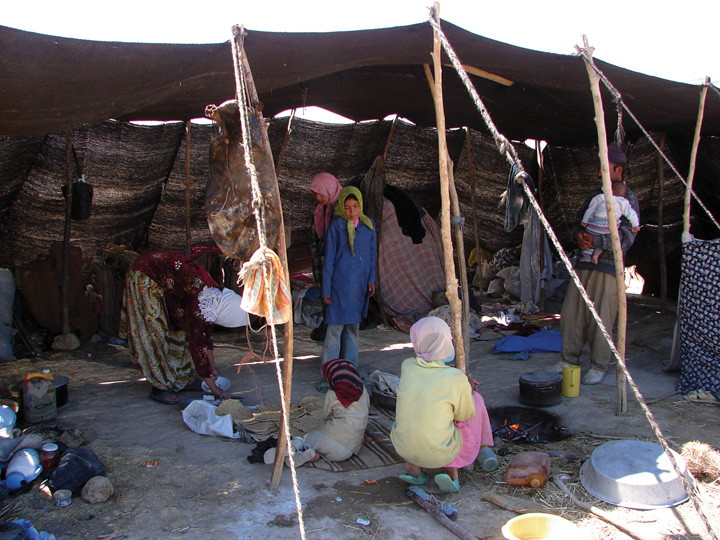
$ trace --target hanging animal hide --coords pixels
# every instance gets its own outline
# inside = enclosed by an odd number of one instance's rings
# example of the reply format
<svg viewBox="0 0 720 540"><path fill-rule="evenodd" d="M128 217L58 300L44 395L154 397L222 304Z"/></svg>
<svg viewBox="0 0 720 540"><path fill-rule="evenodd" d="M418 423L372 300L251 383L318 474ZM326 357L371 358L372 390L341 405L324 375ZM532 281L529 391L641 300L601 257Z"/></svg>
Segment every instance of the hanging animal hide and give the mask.
<svg viewBox="0 0 720 540"><path fill-rule="evenodd" d="M216 244L227 257L247 262L259 247L257 228L252 203L251 177L245 163L240 117L237 101L231 99L216 107L209 107L209 115L215 122L216 130L211 143L209 175L206 186L205 203L208 224ZM264 209L267 248L275 249L281 222L280 202L271 150L264 147L261 128L253 111L248 110L251 128L252 159L255 166Z"/></svg>

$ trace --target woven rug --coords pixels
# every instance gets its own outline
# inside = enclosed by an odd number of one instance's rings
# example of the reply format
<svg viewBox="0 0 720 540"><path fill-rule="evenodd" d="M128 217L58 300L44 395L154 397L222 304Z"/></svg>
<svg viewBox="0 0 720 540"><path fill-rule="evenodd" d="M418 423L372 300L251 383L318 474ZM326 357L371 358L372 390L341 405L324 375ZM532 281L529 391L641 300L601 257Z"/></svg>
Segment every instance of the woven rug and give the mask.
<svg viewBox="0 0 720 540"><path fill-rule="evenodd" d="M390 432L394 419L394 412L383 409L372 408L365 435L371 440L363 444L358 454L342 462L331 462L323 459L305 464L304 467L312 467L333 472L342 472L386 466L405 462L402 458L397 455L390 440Z"/></svg>

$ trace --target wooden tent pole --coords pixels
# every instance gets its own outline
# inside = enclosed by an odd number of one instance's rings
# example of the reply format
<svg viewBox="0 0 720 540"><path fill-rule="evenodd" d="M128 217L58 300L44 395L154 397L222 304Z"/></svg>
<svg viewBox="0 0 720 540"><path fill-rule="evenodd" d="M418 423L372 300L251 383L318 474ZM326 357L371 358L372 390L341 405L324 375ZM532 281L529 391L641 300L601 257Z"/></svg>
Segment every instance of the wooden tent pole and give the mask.
<svg viewBox="0 0 720 540"><path fill-rule="evenodd" d="M665 257L664 230L664 218L663 214L664 198L664 162L662 154L658 153L658 207L657 212L658 234L658 248L660 268L660 313L664 314L666 309L665 305L667 296L667 267ZM662 132L659 145L661 151L664 151L666 139L666 133Z"/></svg>
<svg viewBox="0 0 720 540"><path fill-rule="evenodd" d="M398 119L396 114L392 123L386 142L382 156L383 162L387 161L386 160L391 141L395 131Z"/></svg>
<svg viewBox="0 0 720 540"><path fill-rule="evenodd" d="M444 251L444 259L446 279L446 295L449 302L451 314L451 325L456 351L455 366L462 371L466 373L466 365L464 341L462 333L461 311L462 307L457 291L458 285L453 258L453 251L451 235L449 180L448 173L449 167L444 110L442 96L442 79L441 46L440 39L434 31L433 63L434 67L434 89L432 93L435 107L438 138L442 212L441 217L441 233ZM439 2L434 2L433 7L433 15L439 24Z"/></svg>
<svg viewBox="0 0 720 540"><path fill-rule="evenodd" d="M690 206L692 194L692 187L696 164L696 159L704 113L704 109L709 81L709 77L705 77L704 83L700 93L700 98L698 110L698 114L691 153L689 170L685 195L684 203L683 224L684 222L683 231L684 235L689 234L690 228Z"/></svg>
<svg viewBox="0 0 720 540"><path fill-rule="evenodd" d="M464 243L464 239L462 227L458 222L454 227L458 269L460 273L460 280L462 296L462 327L463 343L466 356L469 355L470 347L470 324L469 326L470 316L469 287L465 260ZM449 159L448 174L450 199L453 218L460 218L460 212L459 201L454 180L453 163Z"/></svg>
<svg viewBox="0 0 720 540"><path fill-rule="evenodd" d="M279 170L286 147L288 143L291 132L291 127L296 113L296 109L292 109L291 113L288 119L286 130L283 140L275 165L275 171Z"/></svg>
<svg viewBox="0 0 720 540"><path fill-rule="evenodd" d="M277 443L276 457L269 487L275 490L279 485L283 470L286 447L286 420L284 416L290 409L292 384L293 352L293 323L292 319L283 325L284 336L283 388L285 396L285 406L282 410L283 417ZM267 126L261 111L259 99L241 37L244 30L235 31L237 27L233 27L234 36L241 59L243 71L247 81L247 88L251 102L255 105L255 114L262 133L263 147L269 153L271 149L267 132ZM277 249L277 254L281 263L286 282L290 284L285 234L284 220L277 179L273 166L272 173L272 181L275 190L278 194L278 208L281 220L278 236Z"/></svg>
<svg viewBox="0 0 720 540"><path fill-rule="evenodd" d="M480 249L477 214L477 205L473 163L472 158L472 149L470 128L466 126L466 149L468 166L469 184L471 191L471 198L473 222L473 227L476 258L478 262L478 272L480 269Z"/></svg>
<svg viewBox="0 0 720 540"><path fill-rule="evenodd" d="M66 167L67 175L66 186L67 192L65 198L65 219L62 258L61 293L62 327L63 335L70 334L69 305L68 299L69 295L69 253L71 229L71 213L73 176L72 169L72 145L71 132L66 130Z"/></svg>
<svg viewBox="0 0 720 540"><path fill-rule="evenodd" d="M186 123L186 140L185 173L185 227L186 231L185 252L186 257L190 257L191 253L192 233L190 215L190 207L191 159L191 123L188 119Z"/></svg>
<svg viewBox="0 0 720 540"><path fill-rule="evenodd" d="M540 147L540 140L535 140L536 159L538 167L538 183L537 187L538 197L538 203L541 209L545 208L544 201L544 191L543 187L544 175L543 171L544 167L542 151ZM540 248L538 256L538 260L540 272L540 276L543 276L545 272L545 251L546 233L544 229L540 229ZM543 285L540 289L540 301L539 308L544 313L546 304L546 289Z"/></svg>
<svg viewBox="0 0 720 540"><path fill-rule="evenodd" d="M452 229L455 235L455 244L457 251L457 268L460 273L460 280L462 296L461 308L462 306L461 323L464 349L466 357L469 353L470 349L470 304L469 300L470 288L468 283L465 258L464 243L464 238L462 228L460 224L456 224ZM454 179L454 164L448 155L448 190L450 198L451 218L461 218L458 196ZM435 87L432 74L426 64L426 74L430 86L431 92L434 92Z"/></svg>
<svg viewBox="0 0 720 540"><path fill-rule="evenodd" d="M616 347L624 368L627 318L627 302L624 278L624 262L615 213L609 167L607 137L604 118L604 112L600 90L600 78L591 64L593 50L588 43L587 36L583 35L583 41L589 60L585 59L586 68L589 76L595 113L595 120L597 128L603 188L605 196L614 257L618 298L618 325ZM627 389L625 373L623 369L616 369L618 409L618 414L623 414L627 412ZM607 328L608 333L612 336L612 328Z"/></svg>

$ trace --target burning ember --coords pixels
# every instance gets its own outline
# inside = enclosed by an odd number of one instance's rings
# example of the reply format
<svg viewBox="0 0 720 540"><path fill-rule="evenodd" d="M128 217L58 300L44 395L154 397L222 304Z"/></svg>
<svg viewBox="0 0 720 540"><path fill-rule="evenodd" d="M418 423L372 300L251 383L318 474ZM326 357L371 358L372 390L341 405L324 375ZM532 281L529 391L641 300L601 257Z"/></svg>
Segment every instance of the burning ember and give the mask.
<svg viewBox="0 0 720 540"><path fill-rule="evenodd" d="M488 410L493 430L493 434L506 441L539 444L564 440L572 435L560 424L560 419L557 415L544 411L523 407L503 407Z"/></svg>

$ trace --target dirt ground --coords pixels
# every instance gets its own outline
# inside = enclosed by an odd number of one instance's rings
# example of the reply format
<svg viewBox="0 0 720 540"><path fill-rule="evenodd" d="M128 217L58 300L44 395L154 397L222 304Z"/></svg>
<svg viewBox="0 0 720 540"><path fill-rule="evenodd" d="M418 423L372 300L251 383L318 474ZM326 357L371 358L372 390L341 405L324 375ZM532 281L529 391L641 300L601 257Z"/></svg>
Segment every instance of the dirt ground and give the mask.
<svg viewBox="0 0 720 540"><path fill-rule="evenodd" d="M227 439L197 435L184 425L180 406L168 406L148 400L149 387L123 347L98 341L71 352L46 353L40 359L23 359L0 365L0 378L13 385L27 372L45 367L70 378L68 404L60 408L57 424L82 431L105 466L116 491L109 501L93 506L76 497L68 508L56 508L38 487L4 502L12 505L3 519L29 519L37 529L53 533L59 540L78 539L301 539L290 470L285 468L279 489L269 490L271 467L246 461L254 445ZM397 465L338 474L304 466L296 471L306 538L321 540L350 539L457 539L405 495L406 485L397 479L405 466ZM652 430L629 388L628 414L616 415L615 377L609 376L599 386L583 387L578 398L564 398L560 404L546 409L558 415L573 437L531 449L575 451L580 460L553 457L553 474L567 477L565 482L580 500L596 505L644 539L710 539L690 502L672 508L645 511L629 510L602 503L587 493L577 479L580 466L596 447L616 438L654 440ZM629 310L627 361L631 372L670 445L678 451L685 442L699 440L717 446L720 439L720 407L690 402L673 393L679 374L664 372L661 367L671 350L661 341L672 336L674 315L660 315L652 305L632 301ZM578 538L627 539L617 528L576 508L551 481L539 490L506 486L504 476L510 456L504 456L496 473L484 473L479 467L461 473L462 492L456 495L441 494L429 483L426 490L455 505L459 512L456 523L475 538L501 540L501 526L515 515L484 500L483 492L494 492L536 502L578 524ZM473 341L468 364L488 407L518 405L518 379L521 374L546 368L557 360L557 354L532 354L527 361L510 361L510 355L492 355L493 342ZM231 392L244 394L246 404L279 402L275 365L257 365L238 374L236 367L249 348L244 332L227 332L216 335L216 356L221 373L232 380ZM361 332L361 372L366 376L376 369L399 374L400 364L411 352L408 336L382 326ZM316 392L321 344L311 341L307 327L295 326L293 404ZM703 508L717 534L720 530L720 484L699 484ZM262 353L265 335L255 333L250 340L254 351ZM529 448L510 443L509 450L521 451ZM158 459L157 467L147 468L143 463ZM358 517L369 521L369 525L357 524Z"/></svg>

